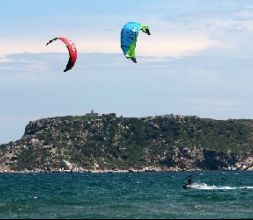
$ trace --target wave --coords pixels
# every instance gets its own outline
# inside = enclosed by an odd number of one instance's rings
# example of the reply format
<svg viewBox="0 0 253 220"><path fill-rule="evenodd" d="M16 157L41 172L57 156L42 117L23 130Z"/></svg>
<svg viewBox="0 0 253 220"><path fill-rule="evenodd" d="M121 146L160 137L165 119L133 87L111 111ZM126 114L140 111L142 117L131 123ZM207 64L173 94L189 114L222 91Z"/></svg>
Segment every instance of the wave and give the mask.
<svg viewBox="0 0 253 220"><path fill-rule="evenodd" d="M224 186L216 186L214 185L210 186L205 183L195 183L188 187L190 188L200 190L232 190L247 189L252 189L253 191L253 186L244 186L240 187Z"/></svg>

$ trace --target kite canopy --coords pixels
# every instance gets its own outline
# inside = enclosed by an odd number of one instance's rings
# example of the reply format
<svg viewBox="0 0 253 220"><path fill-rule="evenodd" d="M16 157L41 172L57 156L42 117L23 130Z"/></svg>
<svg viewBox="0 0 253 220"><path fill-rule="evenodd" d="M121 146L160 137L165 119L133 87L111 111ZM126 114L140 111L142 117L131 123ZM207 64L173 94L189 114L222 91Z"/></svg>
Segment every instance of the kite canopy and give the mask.
<svg viewBox="0 0 253 220"><path fill-rule="evenodd" d="M66 46L69 52L69 60L67 65L64 71L65 72L66 72L72 69L75 64L75 63L77 59L77 50L73 42L70 40L64 37L57 37L53 39L48 42L46 46L47 46L53 42L57 40L61 40Z"/></svg>
<svg viewBox="0 0 253 220"><path fill-rule="evenodd" d="M137 63L136 57L135 53L138 36L140 31L142 31L147 34L150 35L149 27L146 25L134 22L130 22L125 25L124 26L121 32L121 47L126 58L131 60L136 63Z"/></svg>

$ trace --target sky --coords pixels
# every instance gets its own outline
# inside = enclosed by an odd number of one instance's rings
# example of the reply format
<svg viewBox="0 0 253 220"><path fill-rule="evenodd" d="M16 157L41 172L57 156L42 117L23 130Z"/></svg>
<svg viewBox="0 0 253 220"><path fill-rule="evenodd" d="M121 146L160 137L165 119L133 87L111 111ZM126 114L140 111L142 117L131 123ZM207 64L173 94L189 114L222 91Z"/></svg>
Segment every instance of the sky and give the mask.
<svg viewBox="0 0 253 220"><path fill-rule="evenodd" d="M120 116L134 116L138 117L170 114L187 115L195 115L201 117L218 119L243 118L253 118L253 104L252 100L253 86L253 0L179 0L175 1L161 0L72 0L43 0L1 0L0 19L0 143L6 143L21 138L28 122L47 117L71 115L84 115L92 109L101 114L113 112ZM138 64L132 63L123 56L120 46L120 34L122 26L129 21L134 21L146 24L150 27L151 36L140 34L136 50ZM55 42L49 46L45 46L48 41L57 36L66 36L74 42L78 50L78 59L74 68L67 73L63 72L68 60L68 54L64 45L60 42Z"/></svg>

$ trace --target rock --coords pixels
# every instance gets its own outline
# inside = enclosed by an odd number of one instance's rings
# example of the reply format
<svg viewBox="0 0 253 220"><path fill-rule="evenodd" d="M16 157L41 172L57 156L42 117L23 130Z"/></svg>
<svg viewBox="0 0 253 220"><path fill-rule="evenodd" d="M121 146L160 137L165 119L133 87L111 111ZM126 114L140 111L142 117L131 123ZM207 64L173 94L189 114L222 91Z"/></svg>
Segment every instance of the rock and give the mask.
<svg viewBox="0 0 253 220"><path fill-rule="evenodd" d="M97 163L94 163L94 168L95 170L99 168L101 166Z"/></svg>
<svg viewBox="0 0 253 220"><path fill-rule="evenodd" d="M73 168L73 166L69 161L63 160L61 164L62 167L64 171L71 171Z"/></svg>
<svg viewBox="0 0 253 220"><path fill-rule="evenodd" d="M248 167L247 171L248 170L249 171L253 171L253 165L252 167Z"/></svg>
<svg viewBox="0 0 253 220"><path fill-rule="evenodd" d="M127 171L130 173L135 173L137 171L133 168L131 168Z"/></svg>
<svg viewBox="0 0 253 220"><path fill-rule="evenodd" d="M44 128L44 126L43 121L32 121L26 126L25 130L25 134L31 135L34 134L43 128Z"/></svg>

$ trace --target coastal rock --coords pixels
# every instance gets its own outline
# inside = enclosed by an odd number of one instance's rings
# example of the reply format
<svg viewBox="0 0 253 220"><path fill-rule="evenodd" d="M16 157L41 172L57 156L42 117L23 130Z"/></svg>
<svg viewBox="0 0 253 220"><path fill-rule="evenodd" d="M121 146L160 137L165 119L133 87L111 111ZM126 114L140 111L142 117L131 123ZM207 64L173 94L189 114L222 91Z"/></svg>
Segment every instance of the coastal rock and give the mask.
<svg viewBox="0 0 253 220"><path fill-rule="evenodd" d="M61 165L63 169L63 170L68 171L72 171L72 170L74 167L69 161L63 160L61 164Z"/></svg>
<svg viewBox="0 0 253 220"><path fill-rule="evenodd" d="M20 140L0 146L0 172L10 171L27 172L62 172L66 171L79 172L89 172L93 171L100 172L149 172L172 171L217 170L253 170L253 120L224 120L202 119L195 116L180 116L172 115L138 118L131 118L117 117L115 113L101 116L97 115L93 117L83 116L72 116L49 118L33 121L26 126L24 135Z"/></svg>
<svg viewBox="0 0 253 220"><path fill-rule="evenodd" d="M247 171L248 170L249 171L253 171L253 165L252 167L248 167Z"/></svg>
<svg viewBox="0 0 253 220"><path fill-rule="evenodd" d="M28 135L34 134L40 130L44 128L45 125L43 120L39 121L34 121L28 122L30 123L26 126L25 130L25 134L30 134Z"/></svg>

